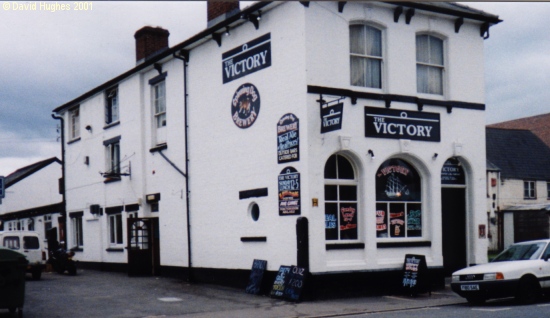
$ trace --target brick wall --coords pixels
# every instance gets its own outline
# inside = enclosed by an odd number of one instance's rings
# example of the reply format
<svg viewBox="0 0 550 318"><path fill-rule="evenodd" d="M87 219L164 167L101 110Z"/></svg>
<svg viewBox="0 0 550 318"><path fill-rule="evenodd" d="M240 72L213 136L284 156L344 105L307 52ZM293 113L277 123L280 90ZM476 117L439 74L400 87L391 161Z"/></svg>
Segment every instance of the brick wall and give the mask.
<svg viewBox="0 0 550 318"><path fill-rule="evenodd" d="M154 28L152 27L146 26L137 31L134 36L136 40L136 61L141 61L139 60L145 59L154 54L168 47L168 42L169 32L162 28L158 27Z"/></svg>

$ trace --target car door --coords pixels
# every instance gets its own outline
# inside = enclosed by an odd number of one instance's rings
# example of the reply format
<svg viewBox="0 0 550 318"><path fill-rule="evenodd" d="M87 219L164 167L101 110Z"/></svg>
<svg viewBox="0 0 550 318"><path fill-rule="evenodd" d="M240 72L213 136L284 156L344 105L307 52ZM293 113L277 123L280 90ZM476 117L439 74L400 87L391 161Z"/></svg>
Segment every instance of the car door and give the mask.
<svg viewBox="0 0 550 318"><path fill-rule="evenodd" d="M539 278L539 280L541 287L546 288L550 288L550 244L548 244L545 251L542 256L541 267L542 274Z"/></svg>

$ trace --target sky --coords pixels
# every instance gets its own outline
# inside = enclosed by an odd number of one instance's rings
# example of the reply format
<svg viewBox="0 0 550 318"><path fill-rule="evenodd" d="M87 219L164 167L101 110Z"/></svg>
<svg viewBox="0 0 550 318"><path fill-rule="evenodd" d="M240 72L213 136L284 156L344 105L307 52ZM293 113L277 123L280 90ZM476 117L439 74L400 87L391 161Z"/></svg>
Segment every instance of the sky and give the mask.
<svg viewBox="0 0 550 318"><path fill-rule="evenodd" d="M135 67L135 31L146 25L162 27L170 31L169 45L173 46L206 29L206 3L202 1L121 1L92 1L81 11L75 11L74 2L55 2L71 6L70 10L55 10L51 7L39 7L41 2L29 1L24 2L0 1L0 100L0 176L5 176L22 167L54 156L61 157L58 127L59 122L51 117L53 109ZM550 34L547 20L550 15L550 2L462 2L467 5L499 16L504 22L490 28L490 36L485 42L486 119L488 124L550 112L550 55ZM241 2L241 8L251 5L251 1Z"/></svg>

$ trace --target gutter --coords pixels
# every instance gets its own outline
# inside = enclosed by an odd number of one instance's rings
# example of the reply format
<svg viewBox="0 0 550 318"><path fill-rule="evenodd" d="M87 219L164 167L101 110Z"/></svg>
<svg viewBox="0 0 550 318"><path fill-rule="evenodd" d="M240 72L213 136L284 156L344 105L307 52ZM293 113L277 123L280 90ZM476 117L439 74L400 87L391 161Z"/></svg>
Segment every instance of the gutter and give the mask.
<svg viewBox="0 0 550 318"><path fill-rule="evenodd" d="M173 57L183 61L183 76L184 108L184 114L185 136L184 140L185 148L185 174L181 172L185 177L186 195L186 214L188 253L188 269L187 282L193 282L192 267L192 250L191 237L190 214L190 206L189 199L190 201L189 178L189 160L188 137L189 128L188 121L188 99L187 86L188 88L187 79L187 70L189 58L189 51L182 49L178 52L173 53ZM163 156L162 152L159 153Z"/></svg>
<svg viewBox="0 0 550 318"><path fill-rule="evenodd" d="M66 205L66 194L65 161L66 163L65 156L65 151L64 128L64 118L56 115L52 114L52 118L56 120L60 120L61 124L61 155L62 177L62 183L59 184L62 186L61 193L62 194L61 215L65 220L63 224L63 232L65 236L63 240L64 249L67 250L67 215L66 210L67 212Z"/></svg>

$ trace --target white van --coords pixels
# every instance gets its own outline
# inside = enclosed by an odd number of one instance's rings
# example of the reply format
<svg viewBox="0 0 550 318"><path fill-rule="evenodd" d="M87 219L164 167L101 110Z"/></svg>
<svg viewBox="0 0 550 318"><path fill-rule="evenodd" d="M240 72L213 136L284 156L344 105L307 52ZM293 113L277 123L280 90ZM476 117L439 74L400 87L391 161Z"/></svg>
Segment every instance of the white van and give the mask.
<svg viewBox="0 0 550 318"><path fill-rule="evenodd" d="M40 279L42 272L46 266L46 253L42 245L43 245L37 233L30 231L0 231L0 245L6 248L12 249L25 255L29 263L27 267L27 272L32 274L33 279Z"/></svg>

